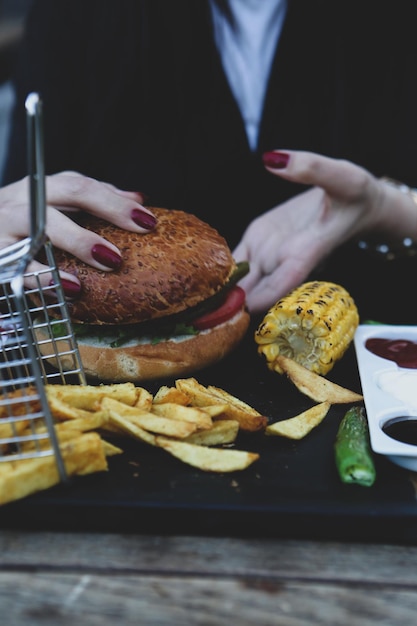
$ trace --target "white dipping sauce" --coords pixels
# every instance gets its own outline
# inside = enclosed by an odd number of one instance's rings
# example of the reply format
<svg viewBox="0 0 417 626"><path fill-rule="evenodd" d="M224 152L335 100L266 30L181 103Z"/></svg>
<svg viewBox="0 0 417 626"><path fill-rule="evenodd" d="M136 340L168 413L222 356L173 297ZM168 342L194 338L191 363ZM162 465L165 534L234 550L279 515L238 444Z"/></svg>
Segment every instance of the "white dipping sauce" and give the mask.
<svg viewBox="0 0 417 626"><path fill-rule="evenodd" d="M405 370L387 370L377 375L377 384L380 389L396 398L409 407L417 408L417 371Z"/></svg>

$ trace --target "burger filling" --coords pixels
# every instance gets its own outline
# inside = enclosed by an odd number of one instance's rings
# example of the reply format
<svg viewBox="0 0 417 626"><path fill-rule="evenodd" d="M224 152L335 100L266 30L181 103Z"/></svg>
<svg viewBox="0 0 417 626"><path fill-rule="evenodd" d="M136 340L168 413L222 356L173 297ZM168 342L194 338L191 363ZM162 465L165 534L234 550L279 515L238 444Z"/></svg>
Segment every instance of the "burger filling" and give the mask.
<svg viewBox="0 0 417 626"><path fill-rule="evenodd" d="M125 346L130 343L150 343L155 344L169 340L182 340L214 327L231 319L244 307L246 295L243 289L237 285L238 281L249 272L249 265L246 261L237 264L237 268L228 281L216 294L192 308L173 315L136 324L106 325L72 324L75 336L80 340L97 345L105 345L116 348ZM55 326L55 331L59 334L59 324Z"/></svg>

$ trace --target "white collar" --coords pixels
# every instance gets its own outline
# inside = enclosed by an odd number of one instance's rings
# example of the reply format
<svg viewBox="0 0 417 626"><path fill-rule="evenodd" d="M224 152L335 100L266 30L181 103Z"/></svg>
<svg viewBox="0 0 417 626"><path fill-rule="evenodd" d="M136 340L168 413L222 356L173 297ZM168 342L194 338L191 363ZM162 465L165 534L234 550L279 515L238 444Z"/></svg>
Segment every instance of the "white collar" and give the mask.
<svg viewBox="0 0 417 626"><path fill-rule="evenodd" d="M215 0L210 0L216 45L221 56L223 67L233 94L239 106L243 118L250 147L256 149L259 128L270 69L286 12L287 0L228 0L230 19L219 8Z"/></svg>

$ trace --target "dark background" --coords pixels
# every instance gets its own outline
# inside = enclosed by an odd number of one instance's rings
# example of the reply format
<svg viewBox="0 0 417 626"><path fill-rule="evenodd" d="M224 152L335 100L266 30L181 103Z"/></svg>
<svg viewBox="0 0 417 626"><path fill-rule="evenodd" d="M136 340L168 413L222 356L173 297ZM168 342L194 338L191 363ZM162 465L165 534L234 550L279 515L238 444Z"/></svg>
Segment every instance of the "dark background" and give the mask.
<svg viewBox="0 0 417 626"><path fill-rule="evenodd" d="M0 176L2 172L7 135L9 128L9 117L10 111L13 101L13 91L9 81L13 67L23 28L24 20L32 0L0 0Z"/></svg>

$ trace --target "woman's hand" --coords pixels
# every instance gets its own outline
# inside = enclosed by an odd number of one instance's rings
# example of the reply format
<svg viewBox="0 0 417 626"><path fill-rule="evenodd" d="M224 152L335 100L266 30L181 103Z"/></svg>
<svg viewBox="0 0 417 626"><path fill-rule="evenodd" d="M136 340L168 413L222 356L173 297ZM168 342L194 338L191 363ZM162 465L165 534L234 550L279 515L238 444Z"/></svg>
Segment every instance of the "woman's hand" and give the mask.
<svg viewBox="0 0 417 626"><path fill-rule="evenodd" d="M63 172L46 178L47 213L46 218L46 232L54 246L70 252L88 264L104 271L111 271L120 265L122 258L118 248L98 235L83 228L71 219L71 212L83 210L133 232L146 233L155 227L156 219L152 213L141 204L143 197L141 193L121 191L113 186L73 172ZM29 182L26 178L0 189L0 248L4 248L28 236L30 228L29 195ZM68 296L74 297L80 292L80 284L77 277L63 272L61 276L63 289ZM32 272L43 267L34 261L28 269Z"/></svg>
<svg viewBox="0 0 417 626"><path fill-rule="evenodd" d="M291 181L308 185L309 189L255 219L247 229L233 253L237 261L247 259L251 265L250 273L240 283L247 293L248 308L254 313L265 311L290 290L305 280L313 269L333 251L344 242L361 234L376 231L388 233L390 237L405 237L417 232L417 208L410 198L384 183L362 168L346 161L332 159L311 153L290 151L278 152L264 154L264 164L271 173Z"/></svg>

